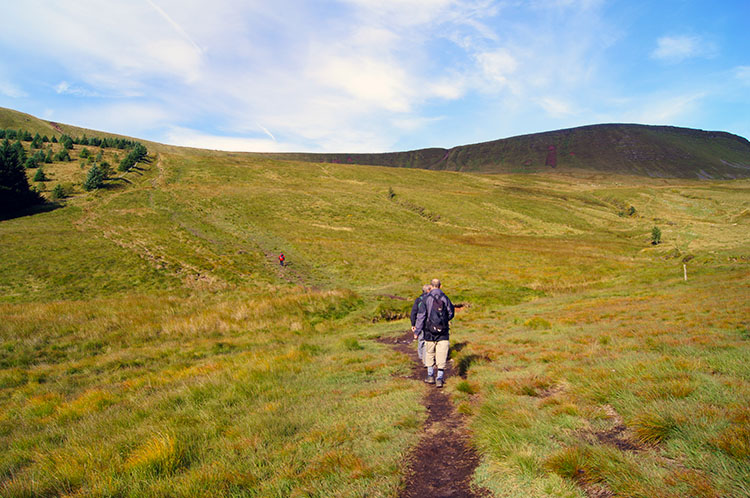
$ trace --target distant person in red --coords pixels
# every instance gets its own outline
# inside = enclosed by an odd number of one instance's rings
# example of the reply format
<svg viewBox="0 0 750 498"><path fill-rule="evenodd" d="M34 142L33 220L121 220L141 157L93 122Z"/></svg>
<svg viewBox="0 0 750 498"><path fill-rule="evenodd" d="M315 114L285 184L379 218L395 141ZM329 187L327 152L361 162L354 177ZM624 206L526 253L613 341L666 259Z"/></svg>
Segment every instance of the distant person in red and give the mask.
<svg viewBox="0 0 750 498"><path fill-rule="evenodd" d="M284 255L282 251L282 253L280 253L278 257L280 266L284 267L285 257Z"/></svg>

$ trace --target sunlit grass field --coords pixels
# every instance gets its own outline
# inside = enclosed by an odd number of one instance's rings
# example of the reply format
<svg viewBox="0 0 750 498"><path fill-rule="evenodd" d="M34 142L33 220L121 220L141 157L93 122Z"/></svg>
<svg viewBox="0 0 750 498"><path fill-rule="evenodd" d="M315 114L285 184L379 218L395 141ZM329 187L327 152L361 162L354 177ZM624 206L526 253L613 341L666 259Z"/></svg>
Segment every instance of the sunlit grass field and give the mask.
<svg viewBox="0 0 750 498"><path fill-rule="evenodd" d="M484 175L364 166L283 162L257 156L149 146L150 162L94 193L77 193L56 210L0 222L0 448L0 496L396 496L404 480L408 451L417 443L426 414L420 400L426 387L405 379L410 361L372 339L400 335L409 322L382 320L408 308L423 282L439 276L446 292L460 307L452 332L455 375L446 383L459 412L464 414L482 460L474 480L498 496L738 496L750 495L750 182L693 182L573 172L563 175ZM47 170L72 181L78 172L53 163ZM662 231L662 244L651 245L652 227ZM280 269L275 258L283 250L290 265Z"/></svg>

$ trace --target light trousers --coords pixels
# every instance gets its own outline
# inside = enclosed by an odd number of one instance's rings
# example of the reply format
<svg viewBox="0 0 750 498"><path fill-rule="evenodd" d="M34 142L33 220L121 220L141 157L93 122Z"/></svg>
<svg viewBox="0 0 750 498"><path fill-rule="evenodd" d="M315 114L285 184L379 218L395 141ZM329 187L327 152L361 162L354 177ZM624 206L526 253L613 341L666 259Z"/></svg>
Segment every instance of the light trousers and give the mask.
<svg viewBox="0 0 750 498"><path fill-rule="evenodd" d="M435 366L441 370L445 369L449 348L449 340L443 340L439 341L425 341L424 360L424 365L429 368Z"/></svg>

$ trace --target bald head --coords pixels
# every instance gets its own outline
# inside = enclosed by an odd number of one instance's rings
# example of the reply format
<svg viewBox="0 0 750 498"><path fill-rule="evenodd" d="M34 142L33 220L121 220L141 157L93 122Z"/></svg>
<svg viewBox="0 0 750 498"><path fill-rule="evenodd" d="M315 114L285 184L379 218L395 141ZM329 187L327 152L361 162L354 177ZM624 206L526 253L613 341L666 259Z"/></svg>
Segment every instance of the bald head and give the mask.
<svg viewBox="0 0 750 498"><path fill-rule="evenodd" d="M430 284L426 284L422 286L423 293L427 293L431 291L432 290L432 286Z"/></svg>
<svg viewBox="0 0 750 498"><path fill-rule="evenodd" d="M435 288L439 288L441 287L441 283L439 279L435 278L436 279L432 279L431 284L432 287Z"/></svg>

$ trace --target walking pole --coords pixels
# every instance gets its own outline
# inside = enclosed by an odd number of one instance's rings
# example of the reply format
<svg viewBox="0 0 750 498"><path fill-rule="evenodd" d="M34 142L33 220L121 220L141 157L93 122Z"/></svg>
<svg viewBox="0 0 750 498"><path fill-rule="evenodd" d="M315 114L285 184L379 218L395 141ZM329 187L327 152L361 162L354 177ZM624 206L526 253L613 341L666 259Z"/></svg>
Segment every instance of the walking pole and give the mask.
<svg viewBox="0 0 750 498"><path fill-rule="evenodd" d="M683 264L684 274L684 280L686 283L688 279L687 277L687 273L686 264Z"/></svg>

